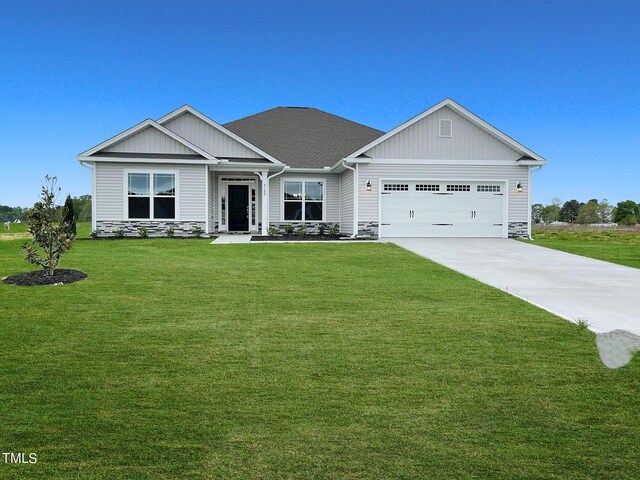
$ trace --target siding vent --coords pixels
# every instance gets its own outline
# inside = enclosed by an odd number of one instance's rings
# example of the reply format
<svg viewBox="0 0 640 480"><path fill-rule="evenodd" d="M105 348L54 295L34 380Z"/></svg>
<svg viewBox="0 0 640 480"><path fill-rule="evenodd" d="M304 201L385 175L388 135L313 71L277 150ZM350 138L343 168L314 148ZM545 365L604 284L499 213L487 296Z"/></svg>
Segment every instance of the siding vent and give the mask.
<svg viewBox="0 0 640 480"><path fill-rule="evenodd" d="M416 191L439 191L440 189L440 185L436 184L416 184Z"/></svg>
<svg viewBox="0 0 640 480"><path fill-rule="evenodd" d="M452 136L452 120L450 119L440 119L439 122L439 137L444 138L451 138Z"/></svg>
<svg viewBox="0 0 640 480"><path fill-rule="evenodd" d="M446 186L448 187L446 188L448 192L470 192L470 185L466 184L451 184Z"/></svg>
<svg viewBox="0 0 640 480"><path fill-rule="evenodd" d="M498 193L502 190L501 189L499 185L477 185L477 192L494 192Z"/></svg>
<svg viewBox="0 0 640 480"><path fill-rule="evenodd" d="M386 191L408 191L409 189L408 184L384 184L383 188L385 192Z"/></svg>

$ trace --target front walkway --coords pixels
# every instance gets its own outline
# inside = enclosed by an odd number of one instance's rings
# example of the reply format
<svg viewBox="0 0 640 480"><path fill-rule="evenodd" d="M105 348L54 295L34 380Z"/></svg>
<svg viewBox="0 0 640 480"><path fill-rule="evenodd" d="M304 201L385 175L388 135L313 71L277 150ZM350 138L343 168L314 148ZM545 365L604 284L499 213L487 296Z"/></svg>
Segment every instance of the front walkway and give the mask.
<svg viewBox="0 0 640 480"><path fill-rule="evenodd" d="M251 239L251 235L247 234L221 234L210 244L236 244L249 243Z"/></svg>
<svg viewBox="0 0 640 480"><path fill-rule="evenodd" d="M640 334L640 270L563 252L513 240L501 239L436 239L397 238L388 240L406 249L489 285L500 289L571 321L586 320L593 331L602 332L621 329Z"/></svg>

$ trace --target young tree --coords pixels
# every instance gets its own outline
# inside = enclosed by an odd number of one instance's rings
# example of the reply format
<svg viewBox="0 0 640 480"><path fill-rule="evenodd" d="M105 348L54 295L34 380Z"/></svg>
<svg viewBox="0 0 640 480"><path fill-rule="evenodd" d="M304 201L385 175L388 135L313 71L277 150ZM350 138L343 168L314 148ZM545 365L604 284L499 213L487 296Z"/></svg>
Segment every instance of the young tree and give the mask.
<svg viewBox="0 0 640 480"><path fill-rule="evenodd" d="M556 196L551 199L551 204L552 206L556 206L560 208L560 206L562 202L560 198Z"/></svg>
<svg viewBox="0 0 640 480"><path fill-rule="evenodd" d="M35 203L32 209L28 211L27 220L29 227L29 232L33 238L30 242L26 242L22 247L22 251L28 262L41 266L45 271L45 275L53 275L63 254L70 249L75 237L62 221L60 208L56 204L56 194L60 192L61 188L56 188L57 178L46 175L40 196L41 200Z"/></svg>
<svg viewBox="0 0 640 480"><path fill-rule="evenodd" d="M76 235L77 231L76 227L76 223L74 211L74 204L72 199L70 195L68 195L65 202L63 209L63 213L62 224L68 228L70 234Z"/></svg>
<svg viewBox="0 0 640 480"><path fill-rule="evenodd" d="M564 203L560 211L560 220L569 223L573 223L577 221L579 209L583 204L574 199L573 199Z"/></svg>
<svg viewBox="0 0 640 480"><path fill-rule="evenodd" d="M582 205L579 209L577 217L577 223L584 224L588 224L599 223L601 220L598 209L598 202L594 199L590 199L587 203Z"/></svg>
<svg viewBox="0 0 640 480"><path fill-rule="evenodd" d="M635 225L640 218L640 206L631 200L627 200L618 203L616 207L613 220L617 223L623 225Z"/></svg>
<svg viewBox="0 0 640 480"><path fill-rule="evenodd" d="M608 223L612 221L612 214L613 208L605 197L599 203L597 207L599 219L600 217L600 222L604 223Z"/></svg>

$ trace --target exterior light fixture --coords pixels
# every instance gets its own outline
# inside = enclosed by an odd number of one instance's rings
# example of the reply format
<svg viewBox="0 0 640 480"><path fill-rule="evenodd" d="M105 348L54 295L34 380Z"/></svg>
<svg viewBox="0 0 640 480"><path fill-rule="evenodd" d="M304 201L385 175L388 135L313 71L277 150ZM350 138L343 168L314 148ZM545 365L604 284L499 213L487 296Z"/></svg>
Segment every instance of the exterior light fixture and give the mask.
<svg viewBox="0 0 640 480"><path fill-rule="evenodd" d="M517 192L521 193L523 190L522 184L519 181L516 186L516 188Z"/></svg>
<svg viewBox="0 0 640 480"><path fill-rule="evenodd" d="M371 191L372 189L372 185L370 180L368 180L366 184L366 191Z"/></svg>

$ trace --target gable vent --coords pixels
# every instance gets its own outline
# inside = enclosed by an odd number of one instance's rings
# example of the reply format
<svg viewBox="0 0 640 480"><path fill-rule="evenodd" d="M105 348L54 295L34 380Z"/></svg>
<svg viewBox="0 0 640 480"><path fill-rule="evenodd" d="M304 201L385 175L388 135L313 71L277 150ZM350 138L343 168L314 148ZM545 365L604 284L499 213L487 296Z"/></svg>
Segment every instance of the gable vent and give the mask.
<svg viewBox="0 0 640 480"><path fill-rule="evenodd" d="M452 120L450 119L440 119L439 122L439 137L450 138L452 137Z"/></svg>

